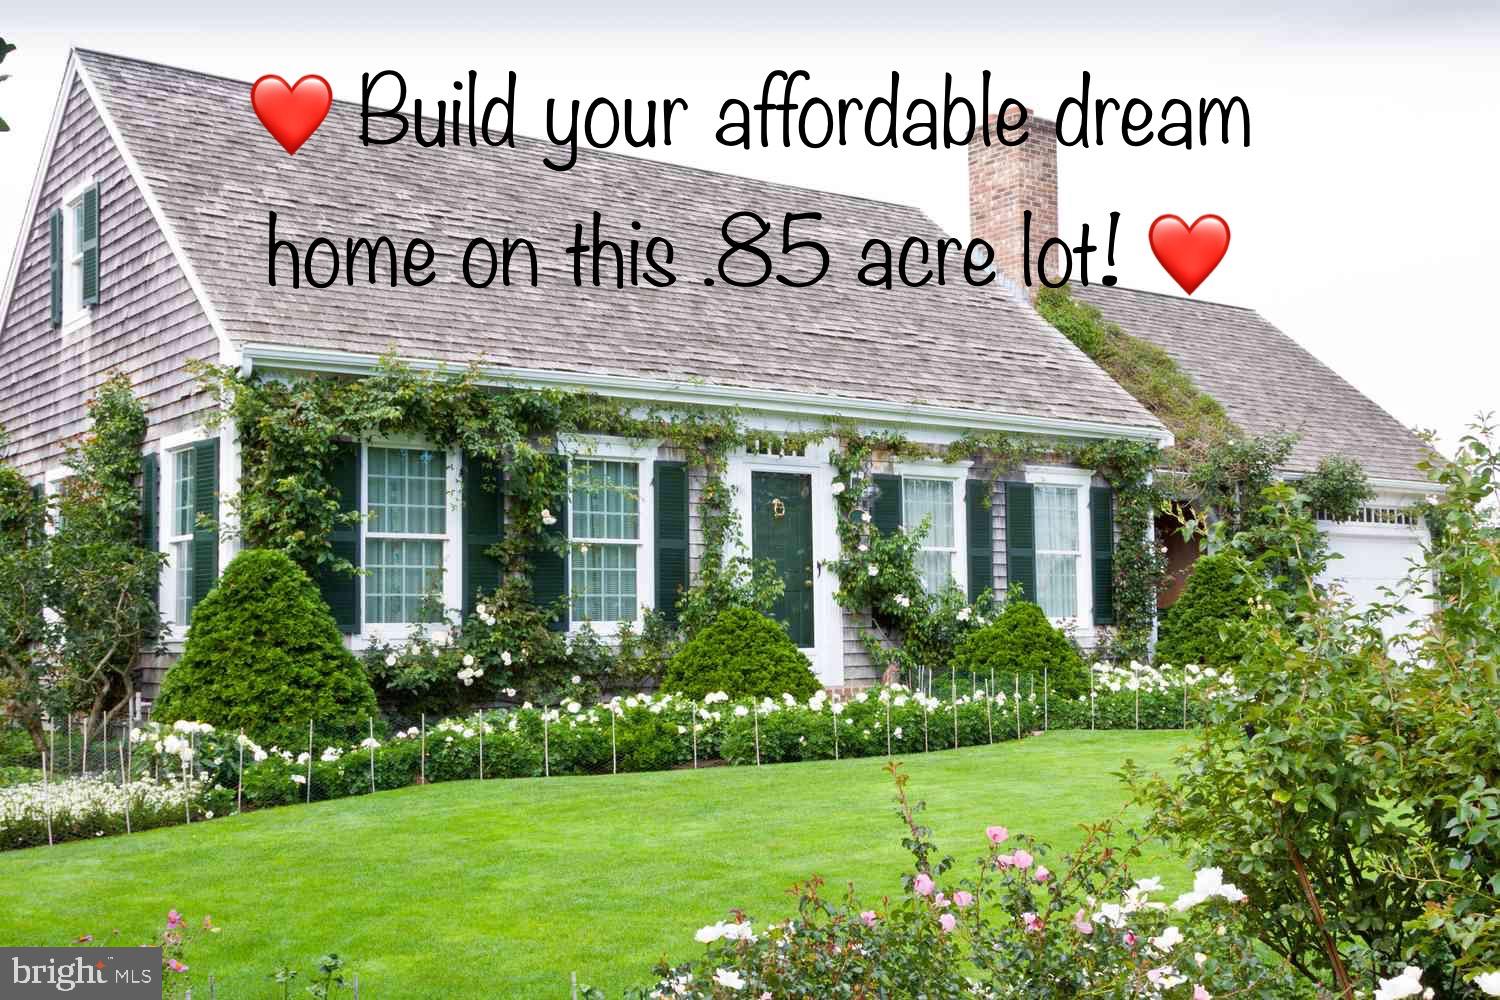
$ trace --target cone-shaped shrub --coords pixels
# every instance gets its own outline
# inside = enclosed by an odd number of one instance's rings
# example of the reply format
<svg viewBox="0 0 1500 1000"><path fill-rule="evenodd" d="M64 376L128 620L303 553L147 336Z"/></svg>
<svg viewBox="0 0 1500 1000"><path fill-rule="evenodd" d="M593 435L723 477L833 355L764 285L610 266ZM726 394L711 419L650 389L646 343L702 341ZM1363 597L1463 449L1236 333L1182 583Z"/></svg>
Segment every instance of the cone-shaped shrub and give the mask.
<svg viewBox="0 0 1500 1000"><path fill-rule="evenodd" d="M1250 587L1246 581L1237 579L1237 572L1226 557L1210 555L1196 560L1183 593L1162 617L1155 657L1157 663L1221 667L1238 663L1243 651L1243 642L1238 627L1249 618Z"/></svg>
<svg viewBox="0 0 1500 1000"><path fill-rule="evenodd" d="M295 747L305 744L310 718L321 740L364 734L376 701L362 665L343 645L340 631L318 590L306 573L282 552L258 549L244 551L231 562L214 588L194 610L183 656L168 672L152 714L157 721L197 720L231 731L242 729L259 742Z"/></svg>
<svg viewBox="0 0 1500 1000"><path fill-rule="evenodd" d="M1040 700L1045 687L1052 697L1075 697L1089 690L1087 669L1077 648L1062 631L1053 626L1039 606L1028 601L1010 600L994 621L965 637L957 647L955 660L958 673L988 680L993 675L996 689L1010 694L1018 681L1023 694L1029 695L1034 687Z"/></svg>
<svg viewBox="0 0 1500 1000"><path fill-rule="evenodd" d="M728 608L694 636L673 656L661 689L699 699L711 692L724 692L732 698L751 697L774 697L787 693L804 700L822 687L808 661L781 625L757 611L746 608Z"/></svg>

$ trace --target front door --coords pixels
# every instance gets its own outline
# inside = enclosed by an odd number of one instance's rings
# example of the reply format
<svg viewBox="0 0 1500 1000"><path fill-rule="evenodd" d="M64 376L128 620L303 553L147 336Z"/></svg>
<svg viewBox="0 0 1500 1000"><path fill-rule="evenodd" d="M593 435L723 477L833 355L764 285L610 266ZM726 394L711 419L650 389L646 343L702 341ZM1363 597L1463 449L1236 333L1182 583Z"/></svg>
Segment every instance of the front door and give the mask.
<svg viewBox="0 0 1500 1000"><path fill-rule="evenodd" d="M785 585L785 592L772 610L772 616L788 627L791 637L803 649L814 647L814 565L813 550L811 476L807 474L760 472L752 472L752 554L754 559L772 561Z"/></svg>

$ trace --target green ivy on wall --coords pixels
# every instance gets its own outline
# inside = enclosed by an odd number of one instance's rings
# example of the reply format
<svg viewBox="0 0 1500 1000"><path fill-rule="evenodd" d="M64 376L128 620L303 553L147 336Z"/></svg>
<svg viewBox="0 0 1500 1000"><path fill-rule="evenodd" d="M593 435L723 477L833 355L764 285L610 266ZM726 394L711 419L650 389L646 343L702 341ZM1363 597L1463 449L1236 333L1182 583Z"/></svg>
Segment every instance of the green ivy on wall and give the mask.
<svg viewBox="0 0 1500 1000"><path fill-rule="evenodd" d="M566 470L550 458L560 439L585 433L659 442L680 452L702 478L697 500L705 554L694 589L701 594L763 593L768 583L753 580L757 569L743 554L727 471L729 454L748 445L767 453L796 454L830 440L836 444L830 459L838 475L839 596L842 605L894 618L910 634L924 626L895 596L922 592L913 561L921 529L883 538L869 517L874 462L919 457L982 461L994 478L1030 459L1069 461L1099 471L1117 491L1116 640L1122 655L1145 656L1162 565L1149 531L1156 498L1149 477L1159 452L1150 444L1112 440L1083 443L998 434L968 435L945 448L914 443L898 432L863 433L846 421L832 420L819 430L780 434L747 428L739 410L701 407L647 407L590 393L484 385L475 370L422 373L387 357L369 377L309 376L240 376L229 368L199 364L198 375L220 404L217 419L232 421L242 449L240 490L226 499L246 545L281 549L309 571L354 571L329 544L334 530L358 520L358 513L343 511L332 473L339 442L386 435L418 435L445 449L455 448L506 467L507 531L492 551L510 573L522 573L533 553L565 548L563 535L545 530L543 511L557 506L567 491Z"/></svg>

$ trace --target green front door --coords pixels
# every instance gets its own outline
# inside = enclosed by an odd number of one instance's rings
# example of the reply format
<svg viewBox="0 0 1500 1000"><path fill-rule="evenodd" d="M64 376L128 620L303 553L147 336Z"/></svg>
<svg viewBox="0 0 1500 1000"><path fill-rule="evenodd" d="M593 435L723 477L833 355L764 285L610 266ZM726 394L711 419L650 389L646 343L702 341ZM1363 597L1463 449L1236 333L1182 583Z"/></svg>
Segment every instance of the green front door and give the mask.
<svg viewBox="0 0 1500 1000"><path fill-rule="evenodd" d="M771 560L785 584L785 592L772 611L772 616L784 624L799 647L810 648L814 645L814 571L812 525L811 477L806 474L752 472L752 553L755 560Z"/></svg>

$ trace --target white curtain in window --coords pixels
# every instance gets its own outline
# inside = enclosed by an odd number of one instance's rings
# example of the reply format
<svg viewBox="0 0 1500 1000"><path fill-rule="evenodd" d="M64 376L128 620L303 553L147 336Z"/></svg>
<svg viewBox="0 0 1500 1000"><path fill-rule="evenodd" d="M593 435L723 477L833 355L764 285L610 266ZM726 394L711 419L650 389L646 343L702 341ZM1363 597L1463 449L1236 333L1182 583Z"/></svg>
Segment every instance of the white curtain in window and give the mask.
<svg viewBox="0 0 1500 1000"><path fill-rule="evenodd" d="M929 525L917 557L917 568L928 592L937 593L952 581L955 538L953 487L952 481L906 477L903 481L903 523L908 530L916 531L926 519Z"/></svg>
<svg viewBox="0 0 1500 1000"><path fill-rule="evenodd" d="M1037 602L1050 618L1076 618L1078 613L1079 509L1079 490L1071 487L1037 486L1034 490L1037 585Z"/></svg>

